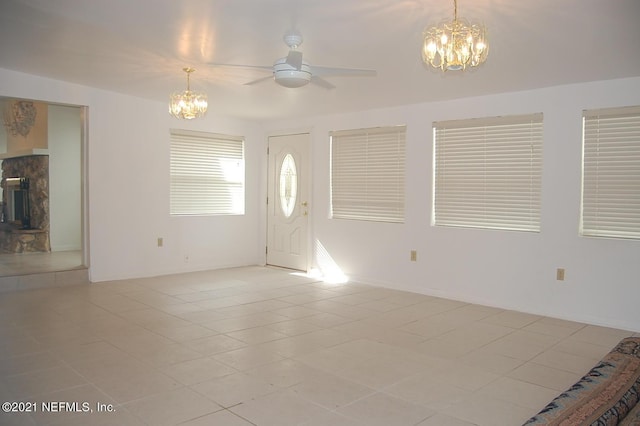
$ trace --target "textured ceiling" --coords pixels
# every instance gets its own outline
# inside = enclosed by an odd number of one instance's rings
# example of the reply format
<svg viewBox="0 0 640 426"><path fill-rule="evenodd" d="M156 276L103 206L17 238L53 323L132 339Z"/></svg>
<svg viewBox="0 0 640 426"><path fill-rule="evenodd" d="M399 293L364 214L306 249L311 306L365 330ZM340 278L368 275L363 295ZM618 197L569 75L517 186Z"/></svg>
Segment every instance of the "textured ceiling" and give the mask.
<svg viewBox="0 0 640 426"><path fill-rule="evenodd" d="M211 112L257 120L266 120L334 113L539 88L571 83L640 76L640 0L459 0L459 16L484 22L489 29L490 51L487 63L470 72L445 74L425 67L420 60L420 38L425 26L453 17L453 0L151 0L1 0L0 5L0 67L160 101L167 101L169 92L185 89L186 82L182 68L189 65L198 69L192 78L192 88L208 93ZM302 33L304 58L313 65L375 69L377 77L327 77L336 88L331 90L311 85L296 89L283 88L270 80L251 86L243 84L269 74L262 71L215 66L211 63L271 65L275 59L286 56L288 49L281 37L293 25Z"/></svg>

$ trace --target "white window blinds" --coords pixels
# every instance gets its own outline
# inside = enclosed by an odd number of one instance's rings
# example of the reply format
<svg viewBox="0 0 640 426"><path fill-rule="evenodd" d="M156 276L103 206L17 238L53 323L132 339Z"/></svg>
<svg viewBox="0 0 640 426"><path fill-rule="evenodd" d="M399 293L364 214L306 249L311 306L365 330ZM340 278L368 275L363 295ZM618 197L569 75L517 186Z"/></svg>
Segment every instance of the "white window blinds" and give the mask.
<svg viewBox="0 0 640 426"><path fill-rule="evenodd" d="M640 239L640 106L583 111L583 171L580 234L588 236Z"/></svg>
<svg viewBox="0 0 640 426"><path fill-rule="evenodd" d="M406 126L395 126L391 127L376 128L331 132L331 217L336 218L400 223L404 222L405 162L405 150Z"/></svg>
<svg viewBox="0 0 640 426"><path fill-rule="evenodd" d="M432 221L434 225L540 232L541 181L542 169L542 127L543 115L539 113L528 115L434 122L434 199Z"/></svg>
<svg viewBox="0 0 640 426"><path fill-rule="evenodd" d="M170 215L239 215L244 214L245 203L244 188L245 175L244 166L244 140L240 137L172 129L170 133Z"/></svg>

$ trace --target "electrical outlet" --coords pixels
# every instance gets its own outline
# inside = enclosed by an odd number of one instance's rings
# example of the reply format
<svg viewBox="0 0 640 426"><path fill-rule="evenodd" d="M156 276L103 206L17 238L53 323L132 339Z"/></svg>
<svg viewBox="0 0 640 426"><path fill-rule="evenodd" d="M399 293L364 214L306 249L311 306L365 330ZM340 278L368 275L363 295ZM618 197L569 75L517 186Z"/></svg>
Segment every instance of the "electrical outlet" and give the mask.
<svg viewBox="0 0 640 426"><path fill-rule="evenodd" d="M556 280L560 281L564 281L565 279L565 269L563 268L557 268L556 275Z"/></svg>
<svg viewBox="0 0 640 426"><path fill-rule="evenodd" d="M159 247L163 247L163 239L162 237L158 237L157 240L157 246Z"/></svg>
<svg viewBox="0 0 640 426"><path fill-rule="evenodd" d="M416 260L417 262L417 251L415 250L411 250L410 255L410 260L415 262Z"/></svg>

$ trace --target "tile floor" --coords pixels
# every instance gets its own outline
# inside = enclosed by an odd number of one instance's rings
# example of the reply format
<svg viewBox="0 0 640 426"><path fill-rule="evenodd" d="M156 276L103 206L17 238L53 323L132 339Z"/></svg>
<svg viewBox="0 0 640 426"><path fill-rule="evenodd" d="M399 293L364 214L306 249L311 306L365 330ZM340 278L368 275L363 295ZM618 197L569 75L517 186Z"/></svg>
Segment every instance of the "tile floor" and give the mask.
<svg viewBox="0 0 640 426"><path fill-rule="evenodd" d="M237 426L260 425L357 425L486 426L520 425L585 373L621 339L633 333L358 284L330 285L274 268L250 267L197 273L0 294L0 401L35 402L37 413L0 413L0 424L23 425L214 425Z"/></svg>
<svg viewBox="0 0 640 426"><path fill-rule="evenodd" d="M81 268L83 264L83 258L82 251L56 251L58 252L40 253L30 253L0 254L0 277L63 271Z"/></svg>

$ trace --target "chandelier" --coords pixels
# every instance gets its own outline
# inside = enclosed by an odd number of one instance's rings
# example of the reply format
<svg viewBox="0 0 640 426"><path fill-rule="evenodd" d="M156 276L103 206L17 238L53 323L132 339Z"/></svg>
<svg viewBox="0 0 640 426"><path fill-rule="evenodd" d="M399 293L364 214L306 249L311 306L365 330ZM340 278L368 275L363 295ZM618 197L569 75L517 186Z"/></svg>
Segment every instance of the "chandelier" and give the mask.
<svg viewBox="0 0 640 426"><path fill-rule="evenodd" d="M202 93L194 92L190 90L190 74L196 70L194 68L186 67L182 70L187 73L187 89L182 92L176 92L170 95L169 112L171 115L177 118L190 120L190 119L202 117L206 113L208 104L207 101L207 95Z"/></svg>
<svg viewBox="0 0 640 426"><path fill-rule="evenodd" d="M475 67L481 64L486 60L489 48L486 37L486 28L479 24L471 24L466 20L457 16L457 0L454 0L454 21L444 22L437 26L431 26L425 30L422 51L422 56L424 63L435 68L439 68L443 71L452 70L463 70L469 67Z"/></svg>

